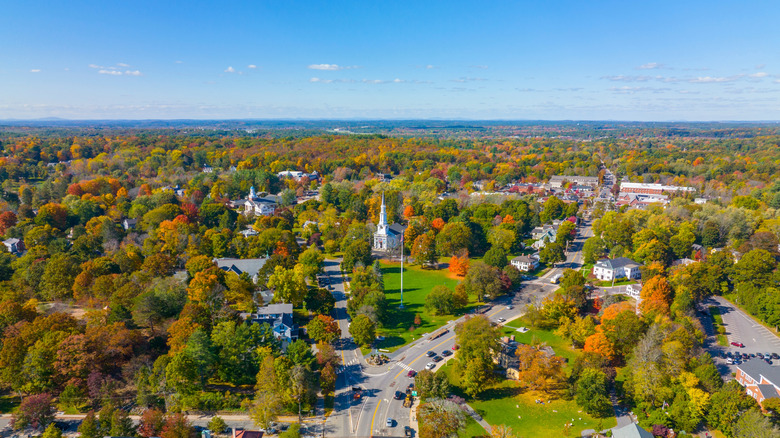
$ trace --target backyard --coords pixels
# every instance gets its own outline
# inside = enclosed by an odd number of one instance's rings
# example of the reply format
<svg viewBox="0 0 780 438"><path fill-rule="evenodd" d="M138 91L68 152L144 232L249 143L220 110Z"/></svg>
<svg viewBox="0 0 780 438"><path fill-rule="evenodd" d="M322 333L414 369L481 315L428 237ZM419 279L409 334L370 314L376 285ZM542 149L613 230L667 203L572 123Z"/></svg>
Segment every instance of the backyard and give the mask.
<svg viewBox="0 0 780 438"><path fill-rule="evenodd" d="M401 276L400 263L393 263L382 261L382 271L384 278L385 292L388 308L388 324L378 330L378 335L383 336L384 340L378 341L377 347L392 351L444 325L449 321L458 317L477 305L472 303L465 309L460 310L456 315L448 315L434 316L425 309L425 298L435 285L444 285L454 290L459 280L452 278L450 272L444 269L438 270L425 270L417 266L405 265L403 283L403 309L398 308L401 303ZM414 323L415 315L419 314L421 318L421 324L410 330Z"/></svg>

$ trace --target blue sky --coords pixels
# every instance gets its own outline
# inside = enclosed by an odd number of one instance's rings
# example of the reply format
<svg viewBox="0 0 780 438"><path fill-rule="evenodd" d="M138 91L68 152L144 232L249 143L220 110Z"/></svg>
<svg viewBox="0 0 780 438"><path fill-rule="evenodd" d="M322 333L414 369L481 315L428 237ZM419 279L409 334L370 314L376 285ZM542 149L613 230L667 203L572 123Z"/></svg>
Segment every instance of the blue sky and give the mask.
<svg viewBox="0 0 780 438"><path fill-rule="evenodd" d="M0 11L0 119L54 117L79 119L224 118L296 118L630 120L780 120L780 37L775 20L780 16L780 1L687 0L642 2L620 1L326 1L83 1L5 1Z"/></svg>

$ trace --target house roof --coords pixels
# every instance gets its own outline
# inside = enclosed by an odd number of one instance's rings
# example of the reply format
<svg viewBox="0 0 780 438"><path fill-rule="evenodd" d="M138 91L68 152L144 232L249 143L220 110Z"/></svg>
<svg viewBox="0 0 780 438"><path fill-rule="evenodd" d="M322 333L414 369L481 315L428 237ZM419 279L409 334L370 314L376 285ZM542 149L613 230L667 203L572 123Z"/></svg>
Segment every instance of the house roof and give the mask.
<svg viewBox="0 0 780 438"><path fill-rule="evenodd" d="M737 368L757 382L760 382L762 376L770 382L780 385L780 367L771 366L762 360L757 358L748 360L736 366Z"/></svg>
<svg viewBox="0 0 780 438"><path fill-rule="evenodd" d="M516 257L512 259L512 262L527 263L534 263L537 261L536 260L527 255L522 255Z"/></svg>
<svg viewBox="0 0 780 438"><path fill-rule="evenodd" d="M603 259L598 261L595 266L603 268L612 269L617 269L622 267L631 266L640 266L637 262L625 257L620 257L613 259Z"/></svg>
<svg viewBox="0 0 780 438"><path fill-rule="evenodd" d="M263 432L261 431L253 431L239 430L235 430L235 438L262 438L263 436Z"/></svg>
<svg viewBox="0 0 780 438"><path fill-rule="evenodd" d="M16 238L9 238L2 242L5 244L9 246L11 245L18 244L20 241L20 239Z"/></svg>
<svg viewBox="0 0 780 438"><path fill-rule="evenodd" d="M267 258L248 259L222 258L218 258L213 260L221 270L228 272L233 272L239 275L245 272L251 277L253 277L258 274L259 270L265 265Z"/></svg>
<svg viewBox="0 0 780 438"><path fill-rule="evenodd" d="M286 313L293 314L293 305L289 303L278 303L276 304L270 304L270 305L258 308L256 314L259 315L282 314Z"/></svg>
<svg viewBox="0 0 780 438"><path fill-rule="evenodd" d="M635 422L620 428L612 428L612 438L653 438L653 434L645 430L639 426Z"/></svg>
<svg viewBox="0 0 780 438"><path fill-rule="evenodd" d="M762 384L757 386L759 390L765 399L772 398L780 398L780 395L774 385L768 384Z"/></svg>

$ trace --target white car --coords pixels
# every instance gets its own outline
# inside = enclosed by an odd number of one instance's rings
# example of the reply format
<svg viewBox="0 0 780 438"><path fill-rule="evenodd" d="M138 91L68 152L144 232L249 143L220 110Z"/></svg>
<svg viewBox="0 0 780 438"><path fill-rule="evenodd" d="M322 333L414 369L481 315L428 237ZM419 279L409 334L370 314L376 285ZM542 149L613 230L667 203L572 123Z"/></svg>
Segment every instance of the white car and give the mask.
<svg viewBox="0 0 780 438"><path fill-rule="evenodd" d="M432 362L429 362L426 366L425 368L429 370L433 370L436 366L436 363Z"/></svg>
<svg viewBox="0 0 780 438"><path fill-rule="evenodd" d="M503 318L498 318L497 322L498 321L500 323L502 323L506 321L506 319L502 317Z"/></svg>

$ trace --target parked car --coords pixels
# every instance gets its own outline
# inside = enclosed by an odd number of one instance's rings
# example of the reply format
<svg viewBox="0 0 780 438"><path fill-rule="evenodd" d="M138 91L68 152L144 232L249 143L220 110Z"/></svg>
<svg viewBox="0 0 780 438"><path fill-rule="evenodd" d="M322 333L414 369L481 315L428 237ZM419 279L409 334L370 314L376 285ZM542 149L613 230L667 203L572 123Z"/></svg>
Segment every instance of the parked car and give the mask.
<svg viewBox="0 0 780 438"><path fill-rule="evenodd" d="M444 359L440 356L437 355L432 358L433 362L439 362L443 360Z"/></svg>
<svg viewBox="0 0 780 438"><path fill-rule="evenodd" d="M506 321L506 319L502 317L500 319L499 317L497 321L500 323L502 323Z"/></svg>
<svg viewBox="0 0 780 438"><path fill-rule="evenodd" d="M442 356L447 357L453 354L452 353L452 352L448 350L443 350L441 354Z"/></svg>
<svg viewBox="0 0 780 438"><path fill-rule="evenodd" d="M452 346L452 350L454 350L454 351L459 349L459 345L455 344Z"/></svg>
<svg viewBox="0 0 780 438"><path fill-rule="evenodd" d="M407 377L408 377L412 378L416 376L417 372L414 370L409 370L408 374L407 372Z"/></svg>
<svg viewBox="0 0 780 438"><path fill-rule="evenodd" d="M397 400L402 400L405 398L405 394L404 393L400 391L396 391L395 394L394 398Z"/></svg>
<svg viewBox="0 0 780 438"><path fill-rule="evenodd" d="M388 418L386 421L386 426L389 427L393 427L394 423L394 420L392 418Z"/></svg>
<svg viewBox="0 0 780 438"><path fill-rule="evenodd" d="M507 304L506 309L510 310L514 308L514 306L512 305L508 305Z"/></svg>
<svg viewBox="0 0 780 438"><path fill-rule="evenodd" d="M426 366L425 368L429 370L433 370L436 366L436 363L432 362L429 362Z"/></svg>
<svg viewBox="0 0 780 438"><path fill-rule="evenodd" d="M740 342L731 342L731 345L734 346L742 348L744 348L744 344Z"/></svg>
<svg viewBox="0 0 780 438"><path fill-rule="evenodd" d="M774 360L780 359L780 355L777 354L779 353L772 353L772 359L776 359Z"/></svg>
<svg viewBox="0 0 780 438"><path fill-rule="evenodd" d="M436 353L432 351L427 351L426 355L428 356L426 357L432 357L436 356Z"/></svg>

